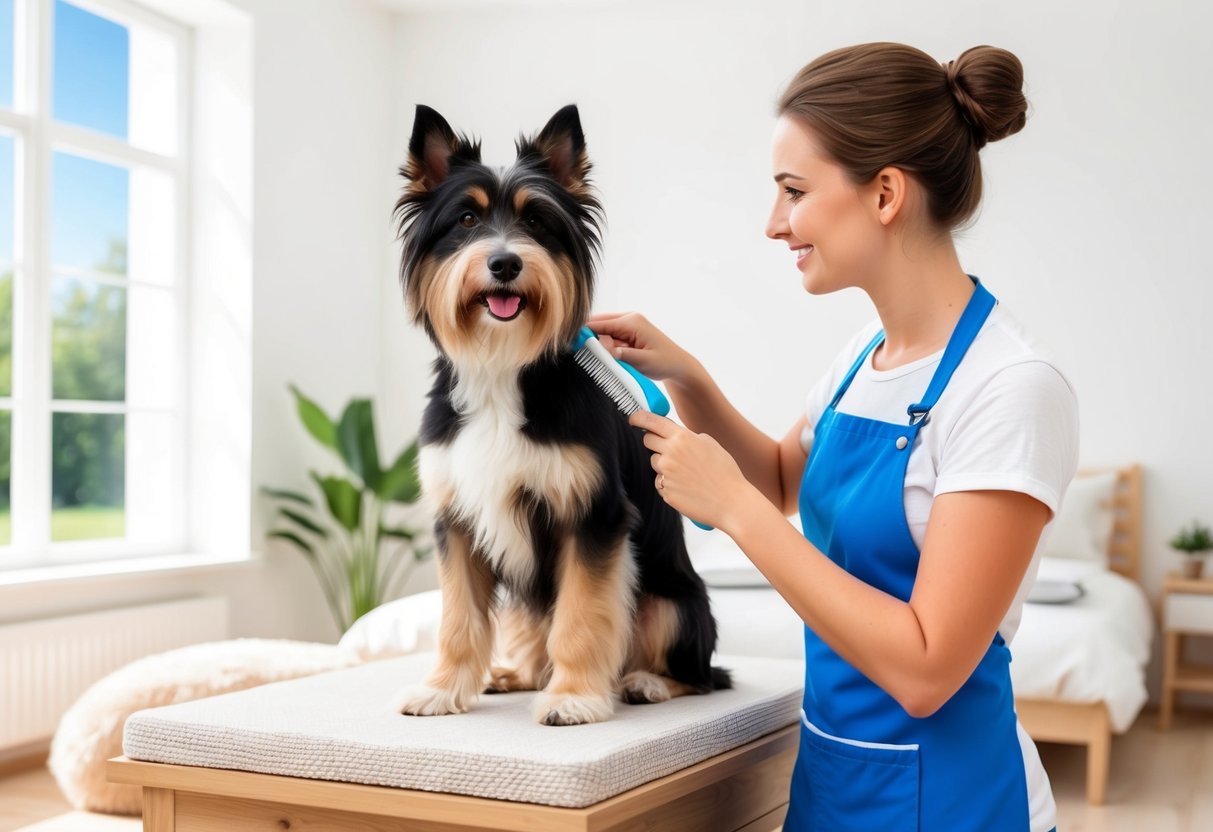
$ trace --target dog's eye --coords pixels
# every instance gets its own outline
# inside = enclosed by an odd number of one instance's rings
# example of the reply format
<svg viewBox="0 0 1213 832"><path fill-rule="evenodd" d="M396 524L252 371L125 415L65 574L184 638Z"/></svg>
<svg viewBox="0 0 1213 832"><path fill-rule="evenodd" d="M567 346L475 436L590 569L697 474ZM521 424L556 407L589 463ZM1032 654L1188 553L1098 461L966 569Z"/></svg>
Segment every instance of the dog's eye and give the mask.
<svg viewBox="0 0 1213 832"><path fill-rule="evenodd" d="M476 216L473 212L467 211L460 216L458 221L460 225L466 228L474 227L478 221Z"/></svg>
<svg viewBox="0 0 1213 832"><path fill-rule="evenodd" d="M535 230L539 229L543 226L536 217L532 215L528 215L523 218L523 220L528 229Z"/></svg>

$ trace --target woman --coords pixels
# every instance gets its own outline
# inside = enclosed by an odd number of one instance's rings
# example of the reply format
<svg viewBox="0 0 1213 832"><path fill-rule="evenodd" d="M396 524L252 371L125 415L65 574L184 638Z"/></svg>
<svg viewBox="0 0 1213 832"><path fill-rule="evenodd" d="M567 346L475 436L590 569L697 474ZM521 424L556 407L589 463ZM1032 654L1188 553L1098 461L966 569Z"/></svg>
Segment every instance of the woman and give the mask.
<svg viewBox="0 0 1213 832"><path fill-rule="evenodd" d="M1017 723L1008 670L1010 641L1035 570L1039 542L1077 466L1077 417L1074 393L1060 373L1037 352L983 284L963 271L950 234L976 210L982 193L978 149L1023 128L1026 110L1020 62L1005 50L979 46L943 66L912 47L881 42L837 50L812 61L792 81L779 103L772 158L778 193L766 234L795 250L804 288L815 296L855 286L869 295L880 318L856 336L809 395L806 412L780 441L765 436L731 406L699 362L638 314L598 315L589 323L618 357L666 383L685 427L646 412L631 421L646 431L657 488L671 506L730 535L805 622L806 677L800 750L794 771L785 830L1050 830L1056 824L1053 797L1034 745ZM785 520L799 510L803 537Z"/></svg>

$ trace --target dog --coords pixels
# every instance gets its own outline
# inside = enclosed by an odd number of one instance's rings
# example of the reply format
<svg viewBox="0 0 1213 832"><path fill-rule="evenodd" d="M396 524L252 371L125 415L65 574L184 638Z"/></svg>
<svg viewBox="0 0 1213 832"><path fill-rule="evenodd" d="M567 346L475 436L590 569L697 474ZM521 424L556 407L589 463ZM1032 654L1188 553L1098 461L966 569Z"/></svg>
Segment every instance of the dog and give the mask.
<svg viewBox="0 0 1213 832"><path fill-rule="evenodd" d="M558 111L537 135L516 140L517 160L506 170L481 164L479 143L456 133L436 110L418 105L402 175L407 184L396 205L402 248L400 276L408 314L429 336L439 353L419 436L418 470L424 498L434 513L442 605L437 666L424 683L402 690L395 703L402 714L435 715L465 712L481 693L536 690L533 718L543 725L579 725L611 718L616 695L632 705L731 687L729 672L710 665L717 634L705 586L688 559L680 516L658 496L642 431L634 427L572 357L569 346L590 312L604 215L593 185L578 109L571 104Z"/></svg>

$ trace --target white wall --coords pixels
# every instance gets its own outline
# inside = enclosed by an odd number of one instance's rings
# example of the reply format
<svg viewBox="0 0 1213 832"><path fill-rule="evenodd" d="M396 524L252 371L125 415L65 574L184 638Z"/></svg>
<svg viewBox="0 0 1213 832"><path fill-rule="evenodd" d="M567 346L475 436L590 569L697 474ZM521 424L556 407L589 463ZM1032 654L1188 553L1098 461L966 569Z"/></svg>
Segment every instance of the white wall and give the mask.
<svg viewBox="0 0 1213 832"><path fill-rule="evenodd" d="M1213 474L1203 426L1213 401L1202 362L1210 344L1202 316L1213 304L1210 270L1197 247L1211 214L1202 206L1211 185L1200 151L1213 144L1213 111L1206 88L1213 61L1199 34L1213 24L1213 12L1169 2L1152 5L949 3L856 3L590 2L572 5L501 3L487 11L441 8L398 0L247 0L255 20L254 105L253 484L307 488L306 469L331 465L298 426L285 385L295 382L332 412L354 395L375 395L384 456L415 436L433 354L428 341L407 325L400 300L390 213L415 103L433 105L457 127L483 136L486 161L507 164L518 132L537 130L563 103L578 102L610 223L598 309L640 308L703 358L744 412L768 432L782 432L796 416L804 394L846 337L871 314L861 294L807 298L784 249L761 235L771 198L769 143L776 94L803 63L830 47L873 39L909 41L943 60L978 42L1006 46L1023 58L1033 110L1024 133L984 150L988 192L982 218L960 241L964 260L1050 345L1078 388L1083 410L1083 463L1093 465L1141 461L1147 468L1146 586L1153 592L1175 560L1164 539L1193 515L1213 521ZM248 565L166 576L124 577L0 591L7 618L198 591L230 594L235 635L330 639L336 635L311 571L291 550L264 544L266 506L255 497L251 548L265 557ZM433 586L431 567L410 588Z"/></svg>
<svg viewBox="0 0 1213 832"><path fill-rule="evenodd" d="M287 385L292 382L332 414L338 414L351 397L376 396L381 384L382 340L379 295L389 264L393 110L389 85L394 17L364 0L255 0L255 238L253 320L253 488L268 484L314 493L307 469L338 474L341 463L320 450L300 426ZM273 630L299 638L334 638L337 634L314 577L297 553L284 545L265 545L267 504L254 494L252 547L269 557L266 591L274 594L280 612L272 618L238 603L234 616L248 629ZM381 440L381 456L400 450Z"/></svg>
<svg viewBox="0 0 1213 832"><path fill-rule="evenodd" d="M983 151L987 195L979 222L958 240L963 259L1053 352L1078 389L1082 414L1082 465L1097 466L1140 461L1146 469L1145 586L1153 596L1177 558L1164 543L1177 526L1196 516L1213 523L1213 464L1208 416L1213 410L1207 318L1213 303L1213 271L1201 246L1213 216L1208 204L1213 181L1204 156L1213 142L1213 50L1208 49L1211 9L1177 0L1153 3L955 2L675 2L496 5L474 13L414 0L383 0L404 11L394 44L394 144L401 159L416 102L436 107L458 129L481 135L488 163L508 164L517 132L537 130L560 105L578 103L609 221L598 309L640 309L700 357L739 406L760 427L779 435L795 420L805 393L845 339L873 313L859 292L816 299L804 295L786 249L761 233L774 192L768 155L774 103L781 88L806 61L834 47L872 40L906 41L945 61L983 42L1011 49L1023 60L1031 112L1024 132ZM403 433L415 428L428 376L429 344L405 325L394 282L384 286L385 405Z"/></svg>
<svg viewBox="0 0 1213 832"><path fill-rule="evenodd" d="M307 477L308 467L334 473L340 464L318 450L299 424L286 385L293 382L333 413L354 396L376 396L382 384L381 290L392 270L389 250L395 98L387 81L392 66L394 15L363 0L234 0L234 6L250 10L253 18L253 114L252 489L267 485L306 490L314 488ZM36 585L0 587L0 619L18 619L195 593L215 593L230 596L232 635L334 640L338 634L313 575L301 557L285 546L265 544L268 505L254 492L251 538L228 556L255 553L252 562L162 573L51 581ZM384 456L400 449L381 441ZM247 409L233 418L248 418Z"/></svg>

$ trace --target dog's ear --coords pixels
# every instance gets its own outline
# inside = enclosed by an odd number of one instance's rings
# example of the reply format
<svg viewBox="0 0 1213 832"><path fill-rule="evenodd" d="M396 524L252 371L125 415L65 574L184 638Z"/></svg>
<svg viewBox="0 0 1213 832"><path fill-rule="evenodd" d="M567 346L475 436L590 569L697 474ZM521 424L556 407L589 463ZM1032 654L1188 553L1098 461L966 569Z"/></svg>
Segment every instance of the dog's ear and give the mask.
<svg viewBox="0 0 1213 832"><path fill-rule="evenodd" d="M587 185L587 176L591 167L587 154L577 106L570 103L557 112L534 139L521 138L516 144L519 159L535 153L545 161L554 178L568 190L576 192L585 189Z"/></svg>
<svg viewBox="0 0 1213 832"><path fill-rule="evenodd" d="M480 162L480 144L471 142L464 136L457 136L443 116L430 107L418 104L416 108L413 130L409 143L407 161L400 171L403 177L410 181L413 190L428 191L438 186L449 174L453 158L474 162Z"/></svg>

